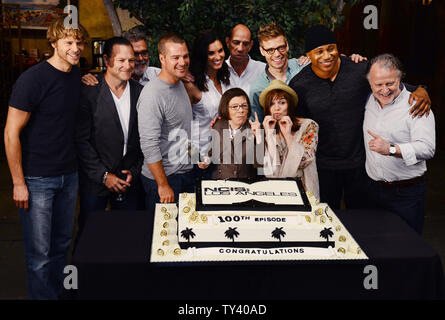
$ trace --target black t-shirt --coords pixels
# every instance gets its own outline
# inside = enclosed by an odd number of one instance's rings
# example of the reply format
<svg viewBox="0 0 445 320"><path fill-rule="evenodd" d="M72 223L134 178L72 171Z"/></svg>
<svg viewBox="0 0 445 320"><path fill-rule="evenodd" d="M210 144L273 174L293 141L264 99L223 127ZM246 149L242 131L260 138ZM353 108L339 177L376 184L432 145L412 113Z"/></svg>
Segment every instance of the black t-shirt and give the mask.
<svg viewBox="0 0 445 320"><path fill-rule="evenodd" d="M63 72L55 68L46 61L32 67L20 75L14 86L9 105L17 109L31 113L29 121L20 134L22 149L22 165L25 176L54 176L71 173L77 171L77 163L74 142L74 132L79 103L81 76L79 68L75 65L70 72Z"/></svg>
<svg viewBox="0 0 445 320"><path fill-rule="evenodd" d="M341 65L337 76L334 81L319 78L308 65L292 79L289 85L295 90L299 97L297 112L299 116L312 119L319 124L319 140L316 157L318 169L353 169L364 165L365 156L362 126L366 102L371 92L369 84L366 78L366 72L367 62L362 62L357 64L345 57L341 57Z"/></svg>

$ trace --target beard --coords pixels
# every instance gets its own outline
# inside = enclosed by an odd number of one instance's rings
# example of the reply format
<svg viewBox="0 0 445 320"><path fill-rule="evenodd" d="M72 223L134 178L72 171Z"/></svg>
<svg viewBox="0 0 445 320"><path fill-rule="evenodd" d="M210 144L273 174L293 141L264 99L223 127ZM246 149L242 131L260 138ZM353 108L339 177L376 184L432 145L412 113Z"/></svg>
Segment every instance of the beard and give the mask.
<svg viewBox="0 0 445 320"><path fill-rule="evenodd" d="M144 73L146 69L148 66L148 61L136 61L135 64L134 74L137 76L141 77Z"/></svg>

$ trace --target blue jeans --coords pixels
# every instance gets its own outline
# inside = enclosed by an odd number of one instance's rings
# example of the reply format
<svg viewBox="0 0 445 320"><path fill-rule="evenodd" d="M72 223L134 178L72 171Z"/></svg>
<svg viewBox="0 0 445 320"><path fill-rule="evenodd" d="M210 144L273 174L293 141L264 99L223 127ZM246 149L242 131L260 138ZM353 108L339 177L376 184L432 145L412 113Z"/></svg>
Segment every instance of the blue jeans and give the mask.
<svg viewBox="0 0 445 320"><path fill-rule="evenodd" d="M29 207L27 211L19 208L19 213L22 225L26 267L27 271L27 283L28 295L30 299L56 299L62 294L64 274L63 270L66 264L66 258L72 238L78 187L78 176L77 172L69 174L51 177L24 177L29 193Z"/></svg>
<svg viewBox="0 0 445 320"><path fill-rule="evenodd" d="M193 193L195 189L195 185L196 181L195 177L195 173L193 170L186 173L180 174L171 175L167 177L168 183L173 190L175 198L175 201L178 201L180 193L185 192ZM146 195L146 208L149 212L154 213L155 208L155 204L160 202L158 191L158 186L155 180L146 177L141 175L143 185Z"/></svg>

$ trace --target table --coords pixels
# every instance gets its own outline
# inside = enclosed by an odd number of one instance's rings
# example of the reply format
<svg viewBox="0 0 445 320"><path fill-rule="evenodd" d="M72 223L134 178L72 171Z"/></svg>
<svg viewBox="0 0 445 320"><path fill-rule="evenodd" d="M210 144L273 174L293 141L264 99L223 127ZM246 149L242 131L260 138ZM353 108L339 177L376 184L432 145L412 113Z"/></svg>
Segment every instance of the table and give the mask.
<svg viewBox="0 0 445 320"><path fill-rule="evenodd" d="M330 299L443 299L445 295L444 276L440 256L398 217L388 212L369 210L337 211L338 216L370 259L355 261L228 262L169 264L149 264L153 218L151 213L139 211L94 212L88 220L71 262L78 268L78 288L74 298L85 299L237 299L247 300ZM374 265L377 271L377 289L366 289L364 284L369 278L369 271L365 272L365 266Z"/></svg>

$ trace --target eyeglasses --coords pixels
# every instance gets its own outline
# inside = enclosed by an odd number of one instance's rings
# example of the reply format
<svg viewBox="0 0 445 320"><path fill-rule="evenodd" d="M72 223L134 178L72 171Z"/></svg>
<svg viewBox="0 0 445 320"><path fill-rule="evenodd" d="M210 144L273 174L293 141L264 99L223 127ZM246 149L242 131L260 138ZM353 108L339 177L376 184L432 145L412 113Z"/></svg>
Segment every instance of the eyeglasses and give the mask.
<svg viewBox="0 0 445 320"><path fill-rule="evenodd" d="M261 47L268 55L272 55L274 54L276 50L283 54L286 52L287 48L287 44L280 46L276 48L265 49L265 48L261 46Z"/></svg>
<svg viewBox="0 0 445 320"><path fill-rule="evenodd" d="M246 104L235 105L229 106L230 109L234 111L238 111L243 110L241 111L247 110L249 106L245 103Z"/></svg>
<svg viewBox="0 0 445 320"><path fill-rule="evenodd" d="M144 50L146 51L134 52L135 57L142 56L148 56L149 53L148 50Z"/></svg>

